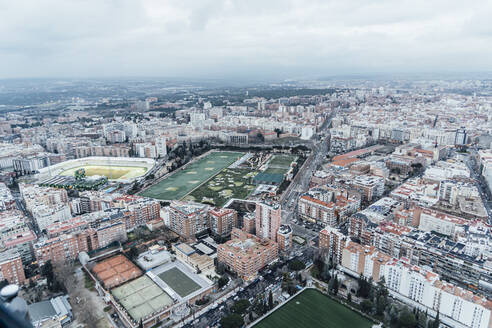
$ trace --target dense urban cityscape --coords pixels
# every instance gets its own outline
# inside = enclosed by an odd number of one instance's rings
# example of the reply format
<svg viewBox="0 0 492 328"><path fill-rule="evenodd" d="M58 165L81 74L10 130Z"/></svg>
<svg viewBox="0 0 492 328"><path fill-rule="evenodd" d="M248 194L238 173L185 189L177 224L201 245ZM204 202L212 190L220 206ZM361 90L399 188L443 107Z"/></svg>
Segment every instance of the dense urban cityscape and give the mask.
<svg viewBox="0 0 492 328"><path fill-rule="evenodd" d="M0 328L492 328L492 23L492 0L403 0L247 0L0 0Z"/></svg>
<svg viewBox="0 0 492 328"><path fill-rule="evenodd" d="M6 289L14 288L16 297L26 302L28 321L35 327L276 327L280 326L339 327L492 327L492 220L490 191L492 184L492 80L345 80L292 81L243 87L223 87L211 84L164 82L157 80L97 81L99 92L91 93L92 83L68 80L28 81L14 85L3 81L0 86L0 276Z"/></svg>

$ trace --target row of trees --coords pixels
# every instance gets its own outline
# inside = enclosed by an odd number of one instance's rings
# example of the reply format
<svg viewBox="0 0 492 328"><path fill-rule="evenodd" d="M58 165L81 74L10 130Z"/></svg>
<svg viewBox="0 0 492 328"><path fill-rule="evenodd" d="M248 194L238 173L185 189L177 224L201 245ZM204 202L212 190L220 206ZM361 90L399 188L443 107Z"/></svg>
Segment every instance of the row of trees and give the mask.
<svg viewBox="0 0 492 328"><path fill-rule="evenodd" d="M440 323L439 314L435 320L431 320L427 314L417 309L412 310L398 303L391 302L384 278L380 279L375 286L371 278L367 279L361 276L357 281L357 290L351 290L347 289L347 296L346 300L353 306L360 308L360 310L376 318L381 321L387 326L393 328L415 328L419 327L438 328ZM326 254L319 254L313 258L313 265L311 272L313 277L328 284L328 290L333 296L338 297L338 291L341 286L336 275L332 273L333 268L332 259L326 260ZM352 293L361 300L359 304L353 303L353 297Z"/></svg>

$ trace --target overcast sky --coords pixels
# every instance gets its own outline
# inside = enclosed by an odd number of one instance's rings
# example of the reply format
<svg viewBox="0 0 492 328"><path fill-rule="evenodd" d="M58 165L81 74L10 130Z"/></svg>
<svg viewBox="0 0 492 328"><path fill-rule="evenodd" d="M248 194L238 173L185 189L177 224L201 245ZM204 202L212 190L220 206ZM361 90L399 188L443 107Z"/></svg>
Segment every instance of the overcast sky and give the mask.
<svg viewBox="0 0 492 328"><path fill-rule="evenodd" d="M363 73L426 72L492 72L492 1L418 0L405 1L391 0L332 0L309 1L267 0L83 0L0 0L0 78L33 77L125 77L140 76L163 77L294 77Z"/></svg>

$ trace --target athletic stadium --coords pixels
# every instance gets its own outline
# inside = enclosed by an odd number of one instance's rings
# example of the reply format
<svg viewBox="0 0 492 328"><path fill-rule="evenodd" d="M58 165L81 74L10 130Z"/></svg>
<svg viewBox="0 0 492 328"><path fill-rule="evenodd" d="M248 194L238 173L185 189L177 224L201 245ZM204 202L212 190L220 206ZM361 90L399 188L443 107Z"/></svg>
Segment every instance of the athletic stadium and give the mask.
<svg viewBox="0 0 492 328"><path fill-rule="evenodd" d="M76 170L83 168L87 177L94 176L105 176L111 181L129 183L139 178L144 176L154 167L155 163L154 159L142 158L112 157L87 157L83 158L70 160L40 169L37 177L38 181L46 180L56 176L74 176Z"/></svg>

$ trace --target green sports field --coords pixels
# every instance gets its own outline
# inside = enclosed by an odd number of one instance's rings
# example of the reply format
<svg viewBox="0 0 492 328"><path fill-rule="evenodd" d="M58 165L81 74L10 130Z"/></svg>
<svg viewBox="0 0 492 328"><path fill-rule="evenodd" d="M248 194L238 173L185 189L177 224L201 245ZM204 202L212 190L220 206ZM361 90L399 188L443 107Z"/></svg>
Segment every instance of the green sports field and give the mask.
<svg viewBox="0 0 492 328"><path fill-rule="evenodd" d="M280 327L285 328L293 327L328 328L368 328L372 327L373 323L359 314L331 299L327 296L316 290L312 289L307 289L254 326L256 328L276 328Z"/></svg>
<svg viewBox="0 0 492 328"><path fill-rule="evenodd" d="M242 156L244 155L244 153L238 152L212 152L206 156L192 163L186 167L186 169L179 171L142 192L140 195L162 200L175 200L183 198L186 195L192 190L219 172L233 163Z"/></svg>
<svg viewBox="0 0 492 328"><path fill-rule="evenodd" d="M157 276L182 297L185 297L190 294L200 289L201 287L184 273L177 268L173 268L169 270L162 273Z"/></svg>
<svg viewBox="0 0 492 328"><path fill-rule="evenodd" d="M274 168L284 168L288 169L290 166L292 162L294 162L297 157L298 156L292 155L274 155L268 163L269 167Z"/></svg>

